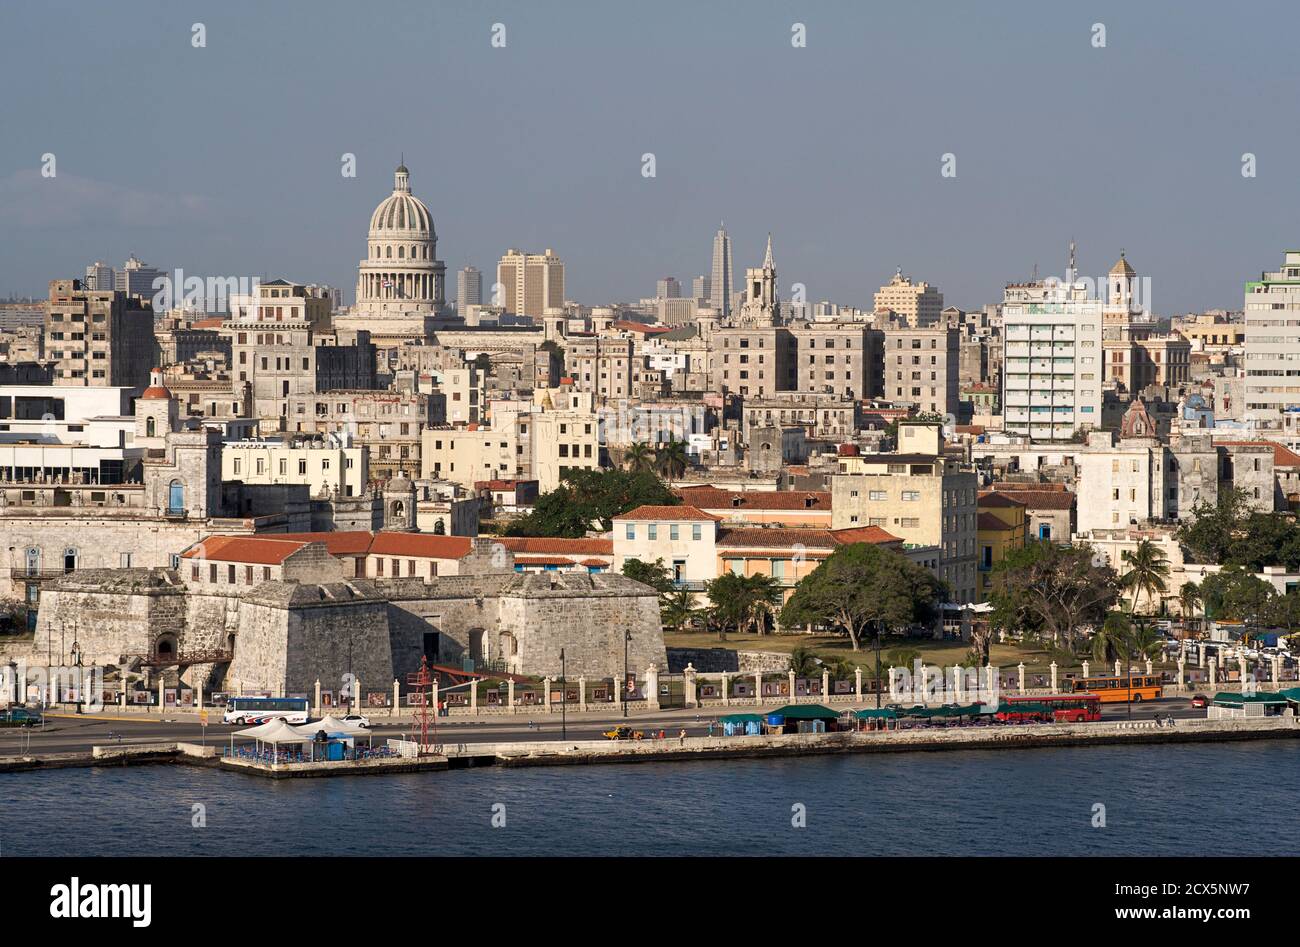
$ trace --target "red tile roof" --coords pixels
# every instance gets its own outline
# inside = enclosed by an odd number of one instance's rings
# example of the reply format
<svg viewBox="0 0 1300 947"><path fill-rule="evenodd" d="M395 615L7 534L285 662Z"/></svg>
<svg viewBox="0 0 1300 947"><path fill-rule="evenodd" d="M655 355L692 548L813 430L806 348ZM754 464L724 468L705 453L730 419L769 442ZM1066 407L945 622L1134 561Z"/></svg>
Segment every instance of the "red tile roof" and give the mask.
<svg viewBox="0 0 1300 947"><path fill-rule="evenodd" d="M539 565L543 566L547 565L564 566L575 564L572 560L561 556L516 556L514 560L516 565Z"/></svg>
<svg viewBox="0 0 1300 947"><path fill-rule="evenodd" d="M712 510L735 509L770 510L793 510L806 509L818 511L831 511L831 493L827 491L732 491L709 486L691 486L680 488L677 492L684 500L699 508Z"/></svg>
<svg viewBox="0 0 1300 947"><path fill-rule="evenodd" d="M838 544L829 529L801 528L774 528L749 527L745 528L730 528L723 531L716 542L718 547L733 548L740 547L770 549L788 549L798 546L825 549L834 549Z"/></svg>
<svg viewBox="0 0 1300 947"><path fill-rule="evenodd" d="M308 543L275 538L249 537L211 536L196 544L181 555L186 559L205 559L213 561L246 563L268 565L279 565L289 556L305 547Z"/></svg>
<svg viewBox="0 0 1300 947"><path fill-rule="evenodd" d="M370 554L458 560L469 554L472 548L472 541L469 537L399 532L380 532L375 535L369 550Z"/></svg>
<svg viewBox="0 0 1300 947"><path fill-rule="evenodd" d="M1013 531L1021 528L1007 523L1000 518L995 514L983 511L978 513L977 520L977 529L987 531Z"/></svg>
<svg viewBox="0 0 1300 947"><path fill-rule="evenodd" d="M369 550L373 534L365 531L337 531L335 532L308 532L302 533L268 534L267 538L274 538L303 542L323 542L330 554L335 556L350 555L363 555Z"/></svg>
<svg viewBox="0 0 1300 947"><path fill-rule="evenodd" d="M904 541L899 537L878 526L870 525L861 527L843 528L829 531L836 542L842 545L847 545L862 542L883 545L900 544Z"/></svg>
<svg viewBox="0 0 1300 947"><path fill-rule="evenodd" d="M999 508L1022 507L1027 505L1024 501L1008 491L997 492L993 491L979 491L977 506L988 508Z"/></svg>
<svg viewBox="0 0 1300 947"><path fill-rule="evenodd" d="M613 518L617 521L630 520L683 521L717 521L718 518L702 511L693 505L684 504L677 506L667 506L645 505Z"/></svg>
<svg viewBox="0 0 1300 947"><path fill-rule="evenodd" d="M1010 495L1029 510L1069 510L1074 507L1075 495L1070 491L1047 489L1055 485L1047 484L1034 484L1025 489L1003 489L1002 485L995 485L996 493ZM980 503L985 502L981 496Z"/></svg>

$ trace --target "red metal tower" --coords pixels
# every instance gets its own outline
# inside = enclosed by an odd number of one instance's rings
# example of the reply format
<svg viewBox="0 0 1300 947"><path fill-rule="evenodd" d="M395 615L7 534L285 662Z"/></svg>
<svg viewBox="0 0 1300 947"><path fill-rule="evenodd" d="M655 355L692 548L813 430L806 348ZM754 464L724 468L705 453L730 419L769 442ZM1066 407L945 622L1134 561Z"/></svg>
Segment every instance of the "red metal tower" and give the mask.
<svg viewBox="0 0 1300 947"><path fill-rule="evenodd" d="M430 752L431 748L437 742L436 725L437 708L433 708L432 721L430 711L432 700L432 686L435 678L428 665L427 656L422 656L420 670L414 673L408 674L408 687L415 690L408 690L408 701L416 706L416 719L420 727L420 741L419 754L424 755ZM434 743L430 743L429 736L432 728Z"/></svg>

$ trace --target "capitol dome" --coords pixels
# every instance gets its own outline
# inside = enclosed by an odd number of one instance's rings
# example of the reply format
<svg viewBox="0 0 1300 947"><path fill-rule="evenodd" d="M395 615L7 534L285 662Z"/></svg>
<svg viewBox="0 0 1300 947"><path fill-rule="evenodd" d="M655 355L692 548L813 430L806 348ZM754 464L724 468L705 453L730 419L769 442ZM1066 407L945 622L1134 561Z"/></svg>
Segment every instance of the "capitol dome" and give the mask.
<svg viewBox="0 0 1300 947"><path fill-rule="evenodd" d="M378 205L372 215L370 226L371 238L381 238L390 234L397 238L407 235L427 236L436 239L432 217L426 204L411 193L409 181L409 172L404 165L400 165L395 172L394 191Z"/></svg>
<svg viewBox="0 0 1300 947"><path fill-rule="evenodd" d="M426 204L411 193L409 171L403 162L395 170L393 192L378 204L371 218L367 244L367 256L358 269L357 312L380 317L399 316L441 312L445 304L445 266L437 257L437 237L432 216Z"/></svg>

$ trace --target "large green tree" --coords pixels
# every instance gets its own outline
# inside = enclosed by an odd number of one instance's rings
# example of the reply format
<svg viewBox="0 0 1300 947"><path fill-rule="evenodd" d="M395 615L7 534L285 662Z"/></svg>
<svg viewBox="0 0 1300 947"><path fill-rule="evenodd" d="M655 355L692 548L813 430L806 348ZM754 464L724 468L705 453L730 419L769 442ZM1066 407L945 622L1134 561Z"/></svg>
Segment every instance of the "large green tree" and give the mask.
<svg viewBox="0 0 1300 947"><path fill-rule="evenodd" d="M530 513L510 523L503 532L509 536L582 537L593 529L608 533L613 527L613 518L642 505L678 505L680 501L652 471L611 470L570 470L558 488L541 495Z"/></svg>
<svg viewBox="0 0 1300 947"><path fill-rule="evenodd" d="M947 591L942 582L930 572L897 552L867 543L855 543L837 549L800 582L781 612L782 625L813 624L829 627L848 635L853 651L860 650L863 639L933 620Z"/></svg>
<svg viewBox="0 0 1300 947"><path fill-rule="evenodd" d="M1272 598L1277 594L1271 585L1240 566L1229 566L1206 576L1201 583L1201 591L1207 618L1224 621L1240 621L1250 626L1267 621Z"/></svg>
<svg viewBox="0 0 1300 947"><path fill-rule="evenodd" d="M1094 551L1086 544L1064 546L1048 541L1033 541L1022 548L1009 552L1003 560L995 565L991 574L990 602L994 605L993 623L1012 631L1036 631L1049 637L1053 644L1074 645L1083 626L1099 624L1118 598L1118 580L1112 567L1094 561Z"/></svg>
<svg viewBox="0 0 1300 947"><path fill-rule="evenodd" d="M782 591L777 581L771 576L760 574L744 576L729 572L725 572L705 585L705 592L711 603L713 616L718 624L720 638L724 640L728 627L739 633L749 628L761 631L767 614L780 602Z"/></svg>

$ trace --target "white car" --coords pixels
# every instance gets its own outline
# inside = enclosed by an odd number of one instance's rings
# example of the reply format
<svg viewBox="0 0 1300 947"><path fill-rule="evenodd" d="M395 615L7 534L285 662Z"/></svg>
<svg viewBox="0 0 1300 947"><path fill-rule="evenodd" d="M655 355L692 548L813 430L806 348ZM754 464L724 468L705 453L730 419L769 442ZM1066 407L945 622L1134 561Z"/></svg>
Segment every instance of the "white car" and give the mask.
<svg viewBox="0 0 1300 947"><path fill-rule="evenodd" d="M371 721L366 716L359 714L349 714L339 718L344 722L366 728L371 728Z"/></svg>

